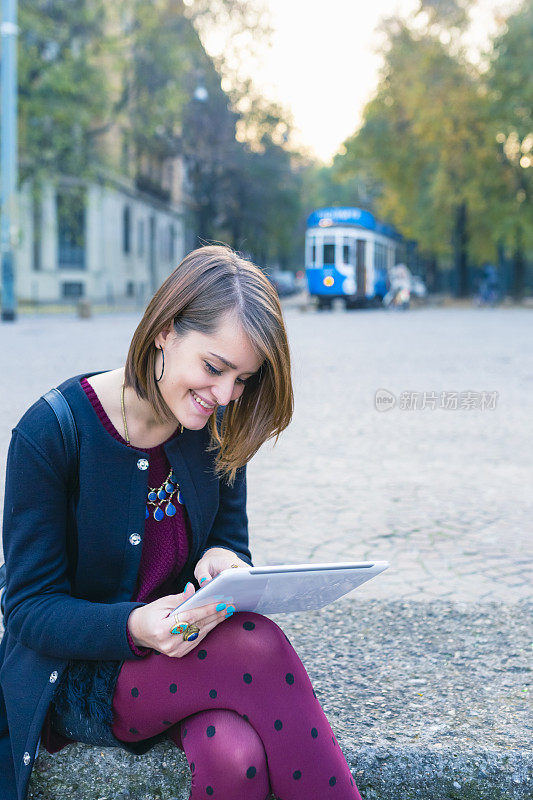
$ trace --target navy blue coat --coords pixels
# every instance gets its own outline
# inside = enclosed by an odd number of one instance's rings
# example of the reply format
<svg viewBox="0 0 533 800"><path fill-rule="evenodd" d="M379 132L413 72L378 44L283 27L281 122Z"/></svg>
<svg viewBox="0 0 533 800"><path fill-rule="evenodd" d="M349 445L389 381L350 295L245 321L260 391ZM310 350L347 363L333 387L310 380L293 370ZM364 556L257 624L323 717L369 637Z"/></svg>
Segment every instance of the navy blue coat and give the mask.
<svg viewBox="0 0 533 800"><path fill-rule="evenodd" d="M123 445L104 429L79 382L93 372L66 380L60 387L72 408L80 439L80 487L72 507L68 508L66 458L57 419L47 403L41 398L27 411L13 430L7 463L3 534L7 574L5 632L0 648L0 800L25 800L43 721L68 660L136 659L129 646L126 633L128 615L142 603L132 602L142 548L133 534L144 534L148 463L145 452ZM182 592L187 581L194 581L193 569L206 548L217 546L230 549L249 564L245 466L239 472L232 488L215 476L213 469L214 453L205 451L210 435L206 427L199 431L186 430L163 446L178 479L191 525L192 541L189 556L175 591Z"/></svg>

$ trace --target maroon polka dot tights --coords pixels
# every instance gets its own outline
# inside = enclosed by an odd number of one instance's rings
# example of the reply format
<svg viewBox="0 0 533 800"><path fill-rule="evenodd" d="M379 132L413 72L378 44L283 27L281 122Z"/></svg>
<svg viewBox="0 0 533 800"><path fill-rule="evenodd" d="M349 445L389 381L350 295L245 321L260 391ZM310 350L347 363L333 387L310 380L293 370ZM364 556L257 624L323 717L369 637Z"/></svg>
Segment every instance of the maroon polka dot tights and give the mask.
<svg viewBox="0 0 533 800"><path fill-rule="evenodd" d="M245 612L235 614L211 631L201 643L183 658L174 658L155 652L142 659L124 661L118 680L113 701L114 722L113 733L120 740L130 742L145 739L164 731L186 754L192 773L191 800L244 800L265 800L270 792L283 800L325 800L361 800L345 759L315 694L304 666L281 629L267 617Z"/></svg>

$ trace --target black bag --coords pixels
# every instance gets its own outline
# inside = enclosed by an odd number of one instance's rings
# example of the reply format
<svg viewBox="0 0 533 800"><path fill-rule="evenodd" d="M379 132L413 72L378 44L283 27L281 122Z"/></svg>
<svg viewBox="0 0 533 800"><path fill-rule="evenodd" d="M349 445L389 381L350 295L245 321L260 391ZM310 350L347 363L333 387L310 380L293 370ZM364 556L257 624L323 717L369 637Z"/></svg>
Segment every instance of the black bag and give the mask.
<svg viewBox="0 0 533 800"><path fill-rule="evenodd" d="M67 457L68 481L67 487L69 498L73 495L77 488L79 477L79 444L78 433L70 405L59 389L53 388L42 397L48 403L56 415L61 431ZM0 566L0 606L2 614L4 613L4 600L6 581L6 567L5 563Z"/></svg>

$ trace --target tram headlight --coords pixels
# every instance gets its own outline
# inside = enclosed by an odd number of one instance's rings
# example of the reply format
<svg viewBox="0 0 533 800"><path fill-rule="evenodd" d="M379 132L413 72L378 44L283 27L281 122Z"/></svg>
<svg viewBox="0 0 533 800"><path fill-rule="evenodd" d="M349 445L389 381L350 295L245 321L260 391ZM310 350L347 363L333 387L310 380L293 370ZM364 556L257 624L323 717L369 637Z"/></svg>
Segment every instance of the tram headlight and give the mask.
<svg viewBox="0 0 533 800"><path fill-rule="evenodd" d="M324 286L329 287L333 286L334 282L334 278L331 276L326 276L325 278L324 276L323 282Z"/></svg>

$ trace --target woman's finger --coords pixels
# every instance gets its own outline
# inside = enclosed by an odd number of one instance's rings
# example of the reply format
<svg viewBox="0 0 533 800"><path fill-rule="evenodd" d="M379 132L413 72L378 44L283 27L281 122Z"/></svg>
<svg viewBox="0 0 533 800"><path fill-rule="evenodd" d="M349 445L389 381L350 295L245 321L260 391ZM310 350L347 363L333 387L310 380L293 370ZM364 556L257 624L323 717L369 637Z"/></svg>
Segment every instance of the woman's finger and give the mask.
<svg viewBox="0 0 533 800"><path fill-rule="evenodd" d="M168 654L175 657L182 657L186 655L202 642L210 631L216 627L223 619L215 619L203 627L200 632L197 639L188 642L180 641Z"/></svg>
<svg viewBox="0 0 533 800"><path fill-rule="evenodd" d="M178 612L169 616L169 620L173 620L179 623L184 622L197 624L204 620L215 616L222 613L224 619L227 608L227 604L223 602L214 603L206 604L206 605L191 609L187 609L182 612Z"/></svg>
<svg viewBox="0 0 533 800"><path fill-rule="evenodd" d="M204 621L200 627L200 632L197 639L187 642L183 642L180 640L177 644L168 654L173 656L177 656L181 657L189 652L197 646L205 637L205 636L226 618L226 612L221 612L208 618Z"/></svg>

